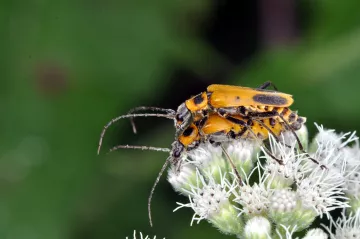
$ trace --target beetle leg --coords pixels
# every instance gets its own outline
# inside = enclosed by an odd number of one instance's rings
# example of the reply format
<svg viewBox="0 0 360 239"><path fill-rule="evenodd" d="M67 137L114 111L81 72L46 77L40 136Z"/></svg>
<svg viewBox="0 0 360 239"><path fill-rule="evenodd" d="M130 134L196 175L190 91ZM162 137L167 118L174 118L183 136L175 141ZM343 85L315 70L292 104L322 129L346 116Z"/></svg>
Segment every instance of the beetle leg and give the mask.
<svg viewBox="0 0 360 239"><path fill-rule="evenodd" d="M278 91L277 87L270 81L268 81L262 84L262 85L257 88L260 89L265 89L271 86L273 87L275 91Z"/></svg>
<svg viewBox="0 0 360 239"><path fill-rule="evenodd" d="M326 169L327 167L324 165L320 164L317 160L313 158L305 151L303 146L299 138L293 128L288 123L284 118L282 115L275 111L271 112L252 113L251 116L252 118L256 120L256 119L267 118L276 116L280 118L283 122L287 128L287 129L291 131L295 138L299 147L299 150L303 153L313 162L319 165L322 169ZM267 113L271 113L272 114L267 114Z"/></svg>
<svg viewBox="0 0 360 239"><path fill-rule="evenodd" d="M279 138L272 130L272 129L265 124L260 120L256 119L252 119L257 122L262 126L270 133L271 133L274 138L275 138L276 142L278 142L279 144L280 140ZM291 148L291 146L286 144L284 144L286 147Z"/></svg>
<svg viewBox="0 0 360 239"><path fill-rule="evenodd" d="M279 163L280 165L284 165L284 163L282 159L279 159L271 153L271 151L267 148L265 144L264 145L262 141L261 143L259 139L257 136L253 131L251 128L252 127L247 126L247 128L249 131L254 137L257 142L261 145L263 145L264 150L266 153L267 154L273 159Z"/></svg>
<svg viewBox="0 0 360 239"><path fill-rule="evenodd" d="M229 155L223 146L221 145L222 150L230 164L233 169L238 180L239 185L242 186L243 186L243 182L239 173L234 163Z"/></svg>
<svg viewBox="0 0 360 239"><path fill-rule="evenodd" d="M300 151L306 155L310 160L316 164L318 164L322 169L326 169L328 168L324 165L320 164L320 162L313 158L305 151L303 146L295 131L292 128L283 117L281 114L278 114L278 115L284 122L286 126L287 126L294 136L295 137L299 147Z"/></svg>
<svg viewBox="0 0 360 239"><path fill-rule="evenodd" d="M262 141L261 143L258 137L253 131L249 125L249 124L244 121L234 118L230 116L229 116L225 118L227 119L234 123L239 124L245 127L245 131L240 134L242 134L246 132L247 129L253 136L256 141L261 145L263 145ZM283 165L283 160L276 158L266 146L264 145L263 147L266 153L267 154L272 158L277 161L280 165Z"/></svg>
<svg viewBox="0 0 360 239"><path fill-rule="evenodd" d="M249 112L248 116L252 118L252 119L256 119L271 118L279 115L277 111L271 111L269 112Z"/></svg>

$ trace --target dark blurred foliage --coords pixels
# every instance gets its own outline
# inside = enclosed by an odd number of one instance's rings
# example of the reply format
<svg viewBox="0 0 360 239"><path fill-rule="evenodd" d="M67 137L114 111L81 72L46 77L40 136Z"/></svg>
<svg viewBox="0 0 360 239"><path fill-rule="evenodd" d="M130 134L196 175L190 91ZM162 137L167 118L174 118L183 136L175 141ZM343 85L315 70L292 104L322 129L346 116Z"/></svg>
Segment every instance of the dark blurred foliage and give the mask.
<svg viewBox="0 0 360 239"><path fill-rule="evenodd" d="M179 104L192 95L204 90L210 83L223 83L255 87L268 80L273 81L281 91L293 94L295 99L294 109L307 118L311 134L314 134L314 121L339 131L359 130L360 108L359 102L360 72L360 1L350 0L344 4L338 1L283 1L279 0L237 1L177 0L135 1L95 0L59 1L30 0L26 1L1 1L0 6L0 73L1 79L0 98L1 123L0 194L0 237L12 239L103 238L124 238L131 235L134 229L163 238L226 238L205 222L189 227L193 212L185 209L172 213L177 201L187 201L184 197L177 195L163 177L154 196L153 206L154 228L149 227L147 213L147 197L154 180L167 155L163 153L125 150L106 155L107 149L116 144L139 144L169 147L175 136L171 121L162 119L139 119L139 134L133 136L129 123L125 120L111 127L105 138L102 157L96 155L98 138L103 126L112 118L140 105L151 105L176 109Z"/></svg>

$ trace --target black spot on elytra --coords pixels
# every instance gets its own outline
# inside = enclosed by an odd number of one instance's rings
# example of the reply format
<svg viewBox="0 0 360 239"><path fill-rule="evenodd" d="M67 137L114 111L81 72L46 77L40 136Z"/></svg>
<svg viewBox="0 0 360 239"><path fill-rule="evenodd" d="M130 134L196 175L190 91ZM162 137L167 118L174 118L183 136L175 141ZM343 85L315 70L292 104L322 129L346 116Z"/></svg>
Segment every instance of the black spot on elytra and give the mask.
<svg viewBox="0 0 360 239"><path fill-rule="evenodd" d="M262 104L273 105L279 105L279 106L283 105L287 103L287 100L284 98L280 96L276 95L260 94L256 94L258 95L254 95L253 98L254 101Z"/></svg>
<svg viewBox="0 0 360 239"><path fill-rule="evenodd" d="M270 118L269 121L270 124L273 128L276 124L276 120L274 118Z"/></svg>
<svg viewBox="0 0 360 239"><path fill-rule="evenodd" d="M191 127L189 127L184 131L183 136L185 136L186 137L191 135L194 129Z"/></svg>

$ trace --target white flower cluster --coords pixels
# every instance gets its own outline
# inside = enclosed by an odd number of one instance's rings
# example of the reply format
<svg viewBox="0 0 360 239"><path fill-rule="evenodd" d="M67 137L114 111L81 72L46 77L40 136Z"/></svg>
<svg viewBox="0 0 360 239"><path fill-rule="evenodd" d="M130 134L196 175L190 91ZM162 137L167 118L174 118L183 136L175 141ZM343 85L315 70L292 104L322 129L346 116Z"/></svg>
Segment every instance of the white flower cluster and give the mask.
<svg viewBox="0 0 360 239"><path fill-rule="evenodd" d="M326 231L327 230L330 234L332 239L354 238L355 239L360 238L360 209L358 209L354 212L350 212L350 215L346 216L346 215L343 211L342 217L338 218L336 222L332 222L328 228L325 224ZM333 225L335 229L335 234L331 233Z"/></svg>
<svg viewBox="0 0 360 239"><path fill-rule="evenodd" d="M354 133L337 134L332 130L327 130L320 126L316 125L319 132L309 145L305 126L296 132L301 142L308 153L300 150L292 133L287 132L280 136L280 143L270 135L268 151L258 145L257 141L245 140L233 140L216 147L208 143L200 145L198 149L190 151L183 159L180 167L173 167L169 169L168 180L176 190L189 198L189 203L178 203L178 208L189 207L195 211L191 224L206 219L223 233L235 235L239 238L292 238L293 233L308 229L304 239L318 238L322 239L329 238L360 238L360 150L358 140ZM330 224L325 226L327 233L319 228L310 228L316 217L321 217L325 215ZM338 220L332 219L330 212L338 208L344 209L344 217ZM229 160L233 161L241 178L241 182L230 165ZM283 161L282 165L276 162L275 158ZM259 157L262 148L264 156Z"/></svg>
<svg viewBox="0 0 360 239"><path fill-rule="evenodd" d="M140 231L139 233L140 237L137 238L142 239L150 239L152 238L147 235L144 236ZM135 239L137 239L136 233L137 234L135 230L134 229L133 236L132 238ZM156 239L156 236L154 236L153 239ZM126 237L126 239L129 239L129 237ZM164 237L163 239L165 239Z"/></svg>

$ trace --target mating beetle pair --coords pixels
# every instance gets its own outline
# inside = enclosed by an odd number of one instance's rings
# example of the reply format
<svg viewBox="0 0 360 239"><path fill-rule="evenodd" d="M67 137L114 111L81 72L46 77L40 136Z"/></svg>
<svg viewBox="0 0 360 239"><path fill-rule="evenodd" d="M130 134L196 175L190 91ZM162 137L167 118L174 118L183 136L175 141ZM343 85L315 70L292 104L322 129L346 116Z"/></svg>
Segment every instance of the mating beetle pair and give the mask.
<svg viewBox="0 0 360 239"><path fill-rule="evenodd" d="M178 107L177 112L171 109L167 109L154 107L138 107L129 111L129 114L120 116L111 120L104 128L101 134L98 150L99 154L104 134L109 126L120 119L126 118L130 118L132 123L134 132L137 132L133 120L134 117L162 117L174 120L174 124L176 129L175 140L172 145L172 149L160 148L144 146L137 146L119 145L112 149L124 148L143 149L170 152L170 154L163 166L152 188L148 201L148 205L150 224L152 225L150 205L151 207L151 199L156 186L169 163L179 166L181 163L181 156L186 152L195 149L200 143L209 141L216 144L220 144L229 140L241 138L258 140L261 141L267 139L270 133L278 140L278 136L284 131L288 130L292 132L298 143L300 150L306 154L300 141L295 132L305 123L306 118L298 116L296 112L292 111L288 108L292 105L293 99L291 95L284 93L278 92L275 86L270 82L266 82L257 89L237 86L223 85L210 85L207 90L187 100ZM242 183L240 176L232 161L228 156L228 159L234 170L241 186ZM146 110L158 113L153 113L135 114L137 112ZM268 154L280 163L283 161L275 157L265 148ZM266 90L269 86L273 86L275 90ZM312 161L318 164L320 163L309 156Z"/></svg>

